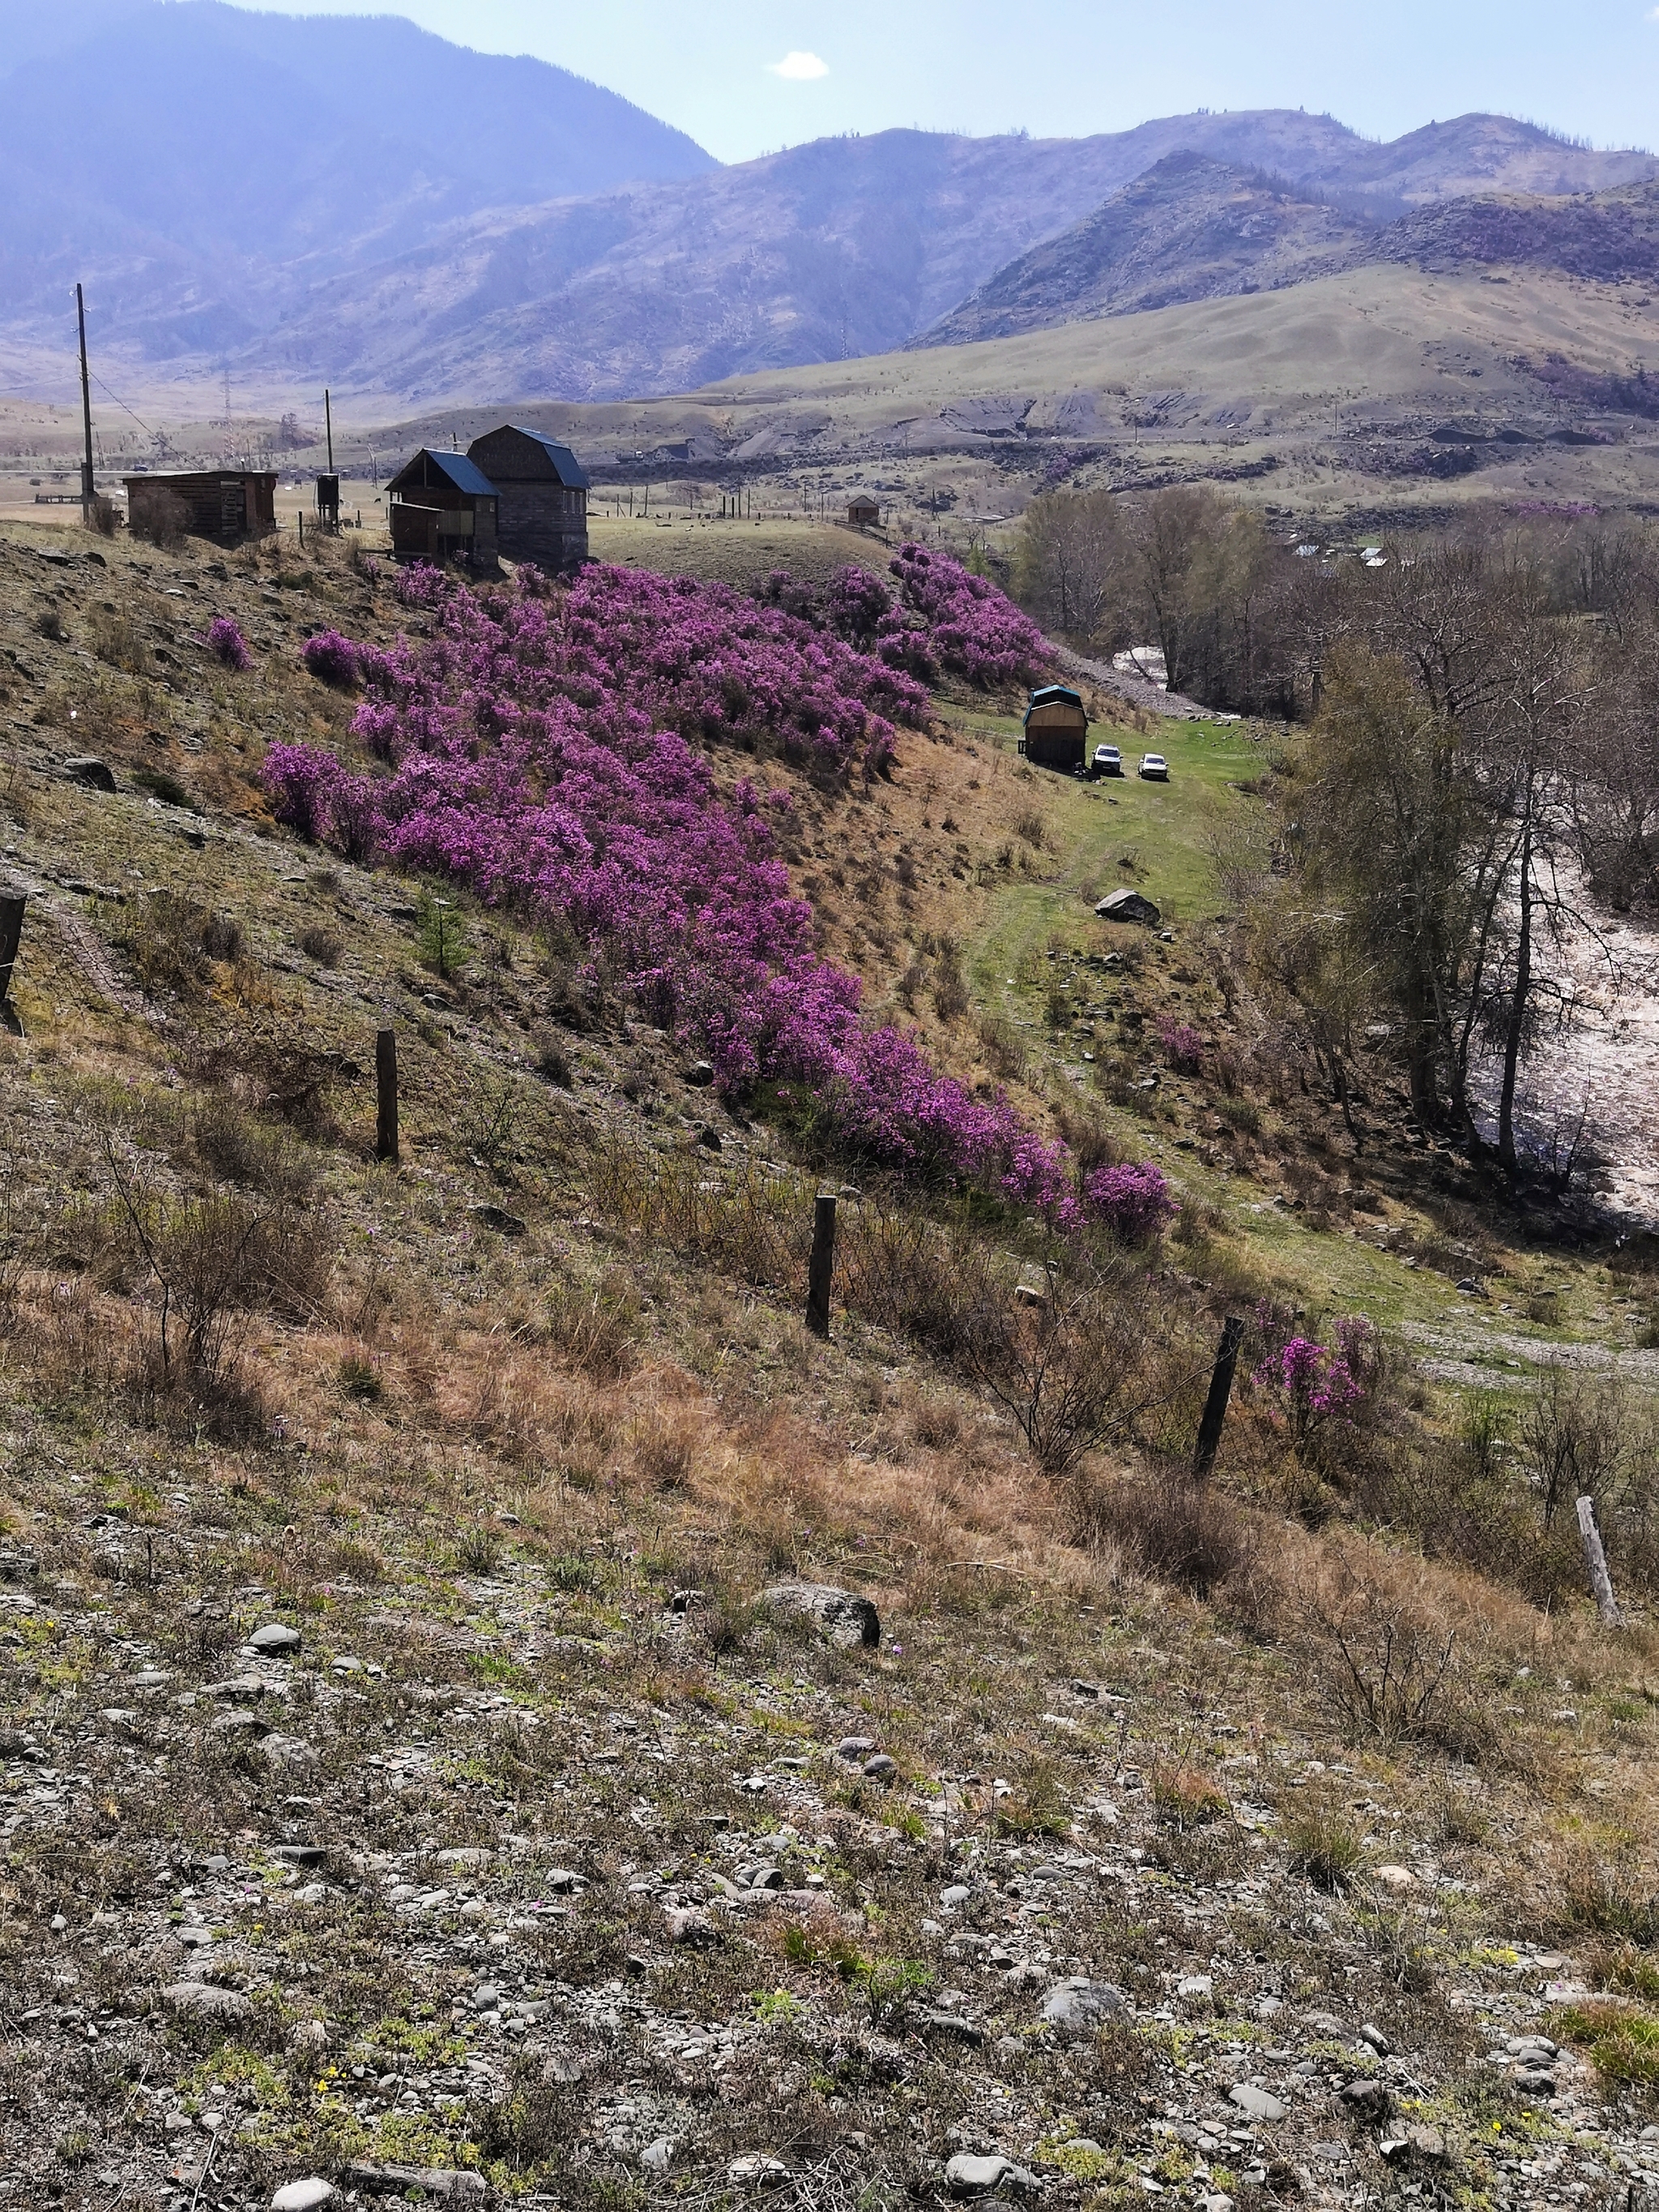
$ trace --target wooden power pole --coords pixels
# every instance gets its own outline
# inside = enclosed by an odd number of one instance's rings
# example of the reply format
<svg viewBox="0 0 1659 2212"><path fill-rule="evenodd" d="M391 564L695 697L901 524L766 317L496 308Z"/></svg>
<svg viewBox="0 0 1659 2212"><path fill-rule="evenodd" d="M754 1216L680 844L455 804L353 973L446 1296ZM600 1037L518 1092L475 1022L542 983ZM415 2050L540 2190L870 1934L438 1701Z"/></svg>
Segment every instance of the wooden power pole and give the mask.
<svg viewBox="0 0 1659 2212"><path fill-rule="evenodd" d="M82 467L83 524L89 528L92 521L92 507L94 496L94 456L83 293L82 285L78 281L76 287L79 342L80 371L83 407L84 453Z"/></svg>

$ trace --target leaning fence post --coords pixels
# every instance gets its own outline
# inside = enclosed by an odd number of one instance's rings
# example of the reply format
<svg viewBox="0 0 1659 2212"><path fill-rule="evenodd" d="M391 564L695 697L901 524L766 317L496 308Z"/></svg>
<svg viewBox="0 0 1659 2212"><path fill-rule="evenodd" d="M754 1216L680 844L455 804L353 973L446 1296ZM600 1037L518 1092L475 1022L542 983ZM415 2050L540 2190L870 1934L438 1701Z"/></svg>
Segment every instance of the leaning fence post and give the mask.
<svg viewBox="0 0 1659 2212"><path fill-rule="evenodd" d="M830 1334L830 1296L836 1234L836 1198L832 1194L818 1194L815 1202L812 1249L809 1266L806 1325L817 1335L827 1339Z"/></svg>
<svg viewBox="0 0 1659 2212"><path fill-rule="evenodd" d="M376 1033L377 1118L376 1158L396 1163L399 1158L399 1144L396 1030L387 1028Z"/></svg>
<svg viewBox="0 0 1659 2212"><path fill-rule="evenodd" d="M1591 1589L1603 1625L1615 1626L1621 1624L1621 1616L1611 1581L1601 1539L1596 1525L1594 1501L1589 1495L1581 1495L1577 1501L1577 1514Z"/></svg>
<svg viewBox="0 0 1659 2212"><path fill-rule="evenodd" d="M1193 1468L1194 1480L1206 1479L1211 1473L1218 1447L1235 1374L1237 1355L1244 1328L1243 1320L1230 1316L1225 1320L1197 1440Z"/></svg>
<svg viewBox="0 0 1659 2212"><path fill-rule="evenodd" d="M0 893L0 1005L9 999L12 972L17 957L27 901L27 893Z"/></svg>

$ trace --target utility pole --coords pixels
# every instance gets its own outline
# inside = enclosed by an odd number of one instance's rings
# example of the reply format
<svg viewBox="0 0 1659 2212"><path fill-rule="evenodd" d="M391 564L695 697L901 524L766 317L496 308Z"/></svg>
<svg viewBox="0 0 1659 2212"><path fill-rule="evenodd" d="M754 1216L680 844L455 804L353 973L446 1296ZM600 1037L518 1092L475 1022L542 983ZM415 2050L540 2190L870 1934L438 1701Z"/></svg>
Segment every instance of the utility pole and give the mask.
<svg viewBox="0 0 1659 2212"><path fill-rule="evenodd" d="M332 476L335 472L331 434L331 409L330 391L325 387L325 396L326 445L328 465L328 472Z"/></svg>
<svg viewBox="0 0 1659 2212"><path fill-rule="evenodd" d="M94 489L93 447L83 292L82 284L78 281L76 286L79 342L80 368L83 410L84 454L82 466L83 525L90 529Z"/></svg>

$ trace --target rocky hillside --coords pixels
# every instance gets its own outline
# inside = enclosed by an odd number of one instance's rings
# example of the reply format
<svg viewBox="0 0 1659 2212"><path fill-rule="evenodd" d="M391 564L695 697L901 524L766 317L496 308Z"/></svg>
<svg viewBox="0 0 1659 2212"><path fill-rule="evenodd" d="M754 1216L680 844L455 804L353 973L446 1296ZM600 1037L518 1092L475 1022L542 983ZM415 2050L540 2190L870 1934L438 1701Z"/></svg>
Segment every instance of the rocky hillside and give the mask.
<svg viewBox="0 0 1659 2212"><path fill-rule="evenodd" d="M1077 225L1011 262L915 343L929 346L962 344L1083 320L1291 286L1382 262L1452 276L1514 267L1613 285L1650 286L1659 276L1659 187L1647 181L1570 198L1469 192L1383 218L1390 205L1184 154L1169 156Z"/></svg>
<svg viewBox="0 0 1659 2212"><path fill-rule="evenodd" d="M1614 1291L1647 1316L1659 1289L1630 1245L1536 1249L1407 1118L1383 1059L1340 1117L1259 1040L1200 847L1261 804L1269 732L1147 725L1176 767L1172 785L1087 787L1018 760L1006 697L945 684L879 773L844 775L758 685L739 702L738 646L673 655L675 680L708 684L682 744L744 823L764 783L786 881L832 955L969 1083L1179 1175L1181 1221L1133 1256L1112 1322L1060 1354L1046 1322L1076 1291L1037 1224L897 1178L844 1185L830 1339L801 1327L805 1236L826 1161L787 1097L717 1086L632 980L526 896L475 898L460 872L364 848L361 817L273 818L270 750L325 752L363 777L426 734L445 776L526 758L565 711L622 750L639 730L606 720L605 640L561 630L556 603L497 581L465 618L596 655L532 733L521 702L471 696L471 745L435 710L469 670L438 605L335 544L168 550L40 530L0 539L4 863L29 903L0 1071L9 1145L0 1172L0 1961L16 2029L0 2051L0 2150L19 2203L243 2212L404 2202L599 2212L655 2206L1237 2208L1441 2204L1644 2212L1659 2189L1652 1792L1656 1645L1627 1523L1610 1520L1627 1622L1604 1630L1579 1596L1576 1531L1551 1536L1403 1350L1355 1372L1338 1422L1272 1379L1328 1310L1506 1315L1505 1358L1591 1352ZM1118 1409L1134 1427L1075 1459L975 1371L975 1346L1012 1317ZM1185 1479L1220 1314L1256 1316L1213 1483ZM1419 1435L1417 1510L1447 1501L1437 1549L1369 1533L1358 1486ZM535 833L627 879L629 839L594 840L538 756ZM401 1157L374 1159L374 1032L398 1038ZM1097 921L1100 890L1124 880L1157 893L1160 930ZM355 683L392 655L396 738ZM684 623L713 599L689 578L672 588ZM1471 1556L1501 1498L1504 1543Z"/></svg>

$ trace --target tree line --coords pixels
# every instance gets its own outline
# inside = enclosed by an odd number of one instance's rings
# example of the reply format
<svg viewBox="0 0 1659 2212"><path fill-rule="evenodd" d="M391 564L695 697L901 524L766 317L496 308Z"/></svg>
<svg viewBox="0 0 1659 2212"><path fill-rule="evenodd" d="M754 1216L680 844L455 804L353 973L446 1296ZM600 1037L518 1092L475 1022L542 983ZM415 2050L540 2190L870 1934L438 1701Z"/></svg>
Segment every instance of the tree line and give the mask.
<svg viewBox="0 0 1659 2212"><path fill-rule="evenodd" d="M1212 706L1298 717L1302 725L1278 760L1279 804L1255 837L1218 832L1217 864L1247 908L1255 971L1339 1099L1358 1085L1367 1031L1386 1027L1422 1122L1455 1127L1515 1173L1528 1163L1516 1107L1524 1054L1544 1024L1568 1012L1568 989L1551 945L1572 930L1601 939L1608 911L1659 910L1659 534L1600 518L1470 519L1454 530L1387 542L1381 563L1298 554L1243 508L1204 489L1177 488L1135 502L1103 494L1054 495L1035 502L1025 521L1018 574L1030 608L1096 651L1155 640L1167 655L1170 684ZM1490 1110L1477 1112L1476 1073Z"/></svg>

